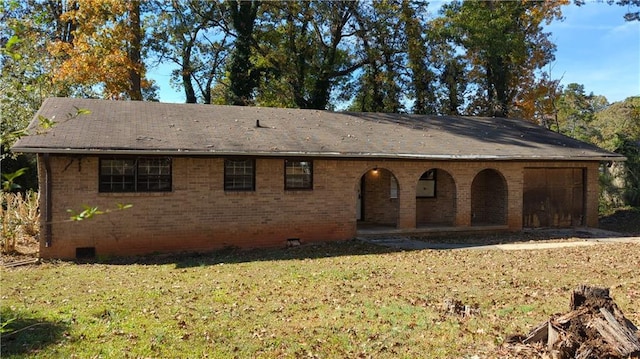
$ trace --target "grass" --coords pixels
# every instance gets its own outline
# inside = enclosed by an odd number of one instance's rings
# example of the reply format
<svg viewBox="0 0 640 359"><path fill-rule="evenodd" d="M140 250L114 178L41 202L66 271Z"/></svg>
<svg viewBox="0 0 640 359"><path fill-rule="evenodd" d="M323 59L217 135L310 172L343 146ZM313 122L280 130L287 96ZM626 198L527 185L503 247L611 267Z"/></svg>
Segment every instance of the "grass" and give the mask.
<svg viewBox="0 0 640 359"><path fill-rule="evenodd" d="M640 244L603 244L596 246L530 251L395 251L351 241L326 245L242 252L226 251L207 255L161 256L131 259L108 263L79 264L66 262L46 262L41 265L2 270L1 286L2 330L2 357L71 358L99 357L104 358L138 357L171 358L296 358L300 357L321 358L352 357L399 358L499 357L504 337L514 333L525 333L554 313L568 311L570 291L580 283L610 287L613 298L631 322L640 323L640 279L638 275ZM468 317L447 313L442 302L448 298L479 307L479 313Z"/></svg>

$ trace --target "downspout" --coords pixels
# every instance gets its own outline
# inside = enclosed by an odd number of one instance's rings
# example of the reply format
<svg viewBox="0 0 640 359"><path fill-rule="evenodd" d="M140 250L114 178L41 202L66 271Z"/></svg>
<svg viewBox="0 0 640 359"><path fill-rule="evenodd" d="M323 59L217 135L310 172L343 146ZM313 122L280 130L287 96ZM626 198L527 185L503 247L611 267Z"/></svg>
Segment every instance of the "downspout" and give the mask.
<svg viewBox="0 0 640 359"><path fill-rule="evenodd" d="M52 189L51 172L50 157L48 153L43 153L43 161L45 170L44 179L44 210L45 224L44 228L45 242L45 247L51 247L52 243L52 206L51 195Z"/></svg>

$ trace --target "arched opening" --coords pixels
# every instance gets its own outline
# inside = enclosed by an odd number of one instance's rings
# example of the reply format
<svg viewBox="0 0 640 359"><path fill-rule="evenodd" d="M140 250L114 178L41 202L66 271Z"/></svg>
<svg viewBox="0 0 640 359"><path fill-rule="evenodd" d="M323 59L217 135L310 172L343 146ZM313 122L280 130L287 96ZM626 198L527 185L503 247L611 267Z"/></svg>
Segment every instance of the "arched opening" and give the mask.
<svg viewBox="0 0 640 359"><path fill-rule="evenodd" d="M399 209L399 186L396 177L389 170L383 169L375 168L366 172L361 178L358 190L356 209L358 223L359 227L397 227Z"/></svg>
<svg viewBox="0 0 640 359"><path fill-rule="evenodd" d="M434 168L426 171L422 174L417 183L416 192L416 225L420 227L449 226L453 226L455 222L456 210L456 186L453 177L445 170Z"/></svg>
<svg viewBox="0 0 640 359"><path fill-rule="evenodd" d="M491 169L486 169L479 172L475 177L472 183L471 190L471 215L472 213L471 224L474 226L491 225L503 225L507 223L507 185L505 179L498 171Z"/></svg>

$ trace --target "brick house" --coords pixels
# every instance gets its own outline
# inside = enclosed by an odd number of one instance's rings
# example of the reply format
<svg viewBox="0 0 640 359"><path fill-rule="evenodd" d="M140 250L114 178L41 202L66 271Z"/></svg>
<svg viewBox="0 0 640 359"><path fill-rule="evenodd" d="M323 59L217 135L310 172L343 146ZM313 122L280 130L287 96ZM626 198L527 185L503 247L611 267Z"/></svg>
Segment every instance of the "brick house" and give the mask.
<svg viewBox="0 0 640 359"><path fill-rule="evenodd" d="M70 258L95 255L124 255L178 251L204 251L227 247L285 246L292 238L304 242L346 240L371 230L395 232L516 231L529 227L553 227L598 226L598 174L600 163L625 159L618 155L566 137L526 122L501 118L472 118L370 113L337 113L328 111L60 98L47 98L32 122L29 133L15 144L12 151L37 154L39 174L42 221L40 255L45 258ZM81 210L84 204L104 209L115 208L117 204L132 204L132 208L78 222L70 221L68 209ZM51 128L43 128L41 118L56 121Z"/></svg>

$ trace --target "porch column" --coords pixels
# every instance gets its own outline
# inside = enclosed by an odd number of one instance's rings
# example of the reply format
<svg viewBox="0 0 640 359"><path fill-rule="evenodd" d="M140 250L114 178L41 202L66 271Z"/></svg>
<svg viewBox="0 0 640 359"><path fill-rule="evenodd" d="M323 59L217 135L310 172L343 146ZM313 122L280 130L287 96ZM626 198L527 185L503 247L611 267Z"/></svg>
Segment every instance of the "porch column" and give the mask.
<svg viewBox="0 0 640 359"><path fill-rule="evenodd" d="M509 230L514 231L522 230L523 224L523 191L524 185L523 181L524 173L523 169L514 167L504 171L503 175L507 184L508 203L507 204L507 223Z"/></svg>
<svg viewBox="0 0 640 359"><path fill-rule="evenodd" d="M583 222L584 226L596 228L598 227L599 182L599 163L595 162L590 162L584 170L583 184L586 188L584 189L585 197L585 203L583 204L585 213L585 219Z"/></svg>
<svg viewBox="0 0 640 359"><path fill-rule="evenodd" d="M400 229L416 229L416 184L412 182L410 178L398 177L399 185L399 202L397 228Z"/></svg>
<svg viewBox="0 0 640 359"><path fill-rule="evenodd" d="M456 206L455 227L471 227L471 180L474 178L465 178L458 175L456 183Z"/></svg>

